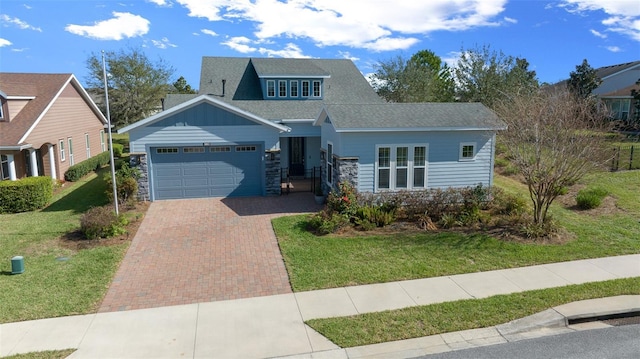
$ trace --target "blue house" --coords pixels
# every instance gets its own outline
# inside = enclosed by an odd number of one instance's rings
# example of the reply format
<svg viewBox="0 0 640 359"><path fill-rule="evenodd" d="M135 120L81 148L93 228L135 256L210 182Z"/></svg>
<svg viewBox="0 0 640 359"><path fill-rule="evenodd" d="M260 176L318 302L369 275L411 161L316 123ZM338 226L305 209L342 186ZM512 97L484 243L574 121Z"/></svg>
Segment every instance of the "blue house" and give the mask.
<svg viewBox="0 0 640 359"><path fill-rule="evenodd" d="M130 133L131 162L142 170L140 197L151 200L181 198L279 195L281 191L281 174L285 171L294 176L306 176L312 168L321 168L321 179L325 193L342 181L349 181L360 191L374 192L485 185L492 185L495 134L505 126L494 113L479 103L429 103L409 104L387 103L379 97L352 62L348 60L203 57L199 95L167 95L162 112L121 129L119 133Z"/></svg>

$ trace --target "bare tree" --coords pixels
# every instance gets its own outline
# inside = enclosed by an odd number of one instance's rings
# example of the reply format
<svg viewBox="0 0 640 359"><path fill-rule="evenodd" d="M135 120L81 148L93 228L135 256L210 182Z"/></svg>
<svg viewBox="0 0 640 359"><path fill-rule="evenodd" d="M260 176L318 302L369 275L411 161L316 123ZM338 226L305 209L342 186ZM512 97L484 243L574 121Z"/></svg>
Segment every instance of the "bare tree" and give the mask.
<svg viewBox="0 0 640 359"><path fill-rule="evenodd" d="M611 157L612 151L606 146L603 134L607 122L603 113L595 112L592 100L583 98L563 88L547 88L524 96L515 96L500 102L496 109L497 113L508 124L508 129L500 135L513 164L523 176L533 205L533 222L540 225L545 223L550 205L562 192L564 188L575 183L589 172L602 167Z"/></svg>

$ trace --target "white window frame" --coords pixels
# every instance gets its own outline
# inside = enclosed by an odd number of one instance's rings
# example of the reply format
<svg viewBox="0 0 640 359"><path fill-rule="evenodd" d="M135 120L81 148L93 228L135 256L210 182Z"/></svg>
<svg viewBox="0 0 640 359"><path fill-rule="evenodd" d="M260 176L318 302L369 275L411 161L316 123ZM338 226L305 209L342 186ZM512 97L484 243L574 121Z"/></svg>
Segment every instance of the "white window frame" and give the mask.
<svg viewBox="0 0 640 359"><path fill-rule="evenodd" d="M67 141L68 143L68 152L69 162L71 166L74 165L75 161L74 163L73 145L73 141L72 137L68 137Z"/></svg>
<svg viewBox="0 0 640 359"><path fill-rule="evenodd" d="M100 130L100 138L101 150L102 152L106 151L105 135L105 131L104 130Z"/></svg>
<svg viewBox="0 0 640 359"><path fill-rule="evenodd" d="M10 179L10 175L9 164L8 156L4 155L0 155L0 180L6 180ZM5 172L4 168L3 170L5 163L7 168L5 174Z"/></svg>
<svg viewBox="0 0 640 359"><path fill-rule="evenodd" d="M301 96L304 97L309 97L310 95L311 88L310 87L310 81L306 80L303 80L302 83L301 88L302 86L301 92ZM305 84L306 86L306 95L305 92Z"/></svg>
<svg viewBox="0 0 640 359"><path fill-rule="evenodd" d="M276 96L276 84L275 80L267 80L266 83L266 88L267 96L268 98L272 98Z"/></svg>
<svg viewBox="0 0 640 359"><path fill-rule="evenodd" d="M297 80L295 81L290 81L289 86L290 86L289 90L290 94L290 96L294 98L299 96L298 82Z"/></svg>
<svg viewBox="0 0 640 359"><path fill-rule="evenodd" d="M313 97L322 97L322 82L318 80L314 80L312 84L312 87L311 92Z"/></svg>
<svg viewBox="0 0 640 359"><path fill-rule="evenodd" d="M85 139L86 153L86 157L87 159L91 158L91 157L90 138L88 133L85 133Z"/></svg>
<svg viewBox="0 0 640 359"><path fill-rule="evenodd" d="M65 146L65 142L62 138L60 141L59 139L59 144L60 160L62 162L66 160Z"/></svg>
<svg viewBox="0 0 640 359"><path fill-rule="evenodd" d="M428 144L423 143L421 144L384 144L376 145L375 150L374 183L374 192L405 190L423 190L427 188L428 176ZM389 174L389 188L379 188L380 170L388 170ZM389 162L388 166L380 166L380 151L383 147L389 149ZM398 165L398 148L407 148L407 160L406 165ZM424 163L415 166L415 148L424 148ZM416 186L414 181L415 169L424 169L423 182L420 186ZM398 187L397 183L398 177L398 170L406 170L406 187Z"/></svg>
<svg viewBox="0 0 640 359"><path fill-rule="evenodd" d="M184 147L183 149L183 153L203 153L205 152L205 148L200 146L196 146L192 147Z"/></svg>
<svg viewBox="0 0 640 359"><path fill-rule="evenodd" d="M332 185L333 183L333 179L334 167L333 163L334 147L332 142L328 140L327 145L326 171L327 175L326 182L327 184Z"/></svg>
<svg viewBox="0 0 640 359"><path fill-rule="evenodd" d="M160 148L156 148L156 153L159 154L175 154L179 153L179 149L176 147L158 147Z"/></svg>
<svg viewBox="0 0 640 359"><path fill-rule="evenodd" d="M278 83L278 97L286 98L287 96L287 81L283 80L279 80Z"/></svg>
<svg viewBox="0 0 640 359"><path fill-rule="evenodd" d="M459 161L474 161L476 157L477 153L477 143L475 142L462 142L461 144L460 142L459 153ZM470 147L468 146L472 146L472 156L465 156L465 147Z"/></svg>

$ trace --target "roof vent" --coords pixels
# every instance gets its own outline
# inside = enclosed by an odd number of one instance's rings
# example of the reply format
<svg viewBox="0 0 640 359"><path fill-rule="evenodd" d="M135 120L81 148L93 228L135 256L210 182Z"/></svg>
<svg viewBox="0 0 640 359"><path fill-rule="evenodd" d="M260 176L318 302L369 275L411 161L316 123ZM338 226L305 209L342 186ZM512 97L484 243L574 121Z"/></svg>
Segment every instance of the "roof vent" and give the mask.
<svg viewBox="0 0 640 359"><path fill-rule="evenodd" d="M225 91L226 79L222 79L222 93L221 97L224 97L225 95Z"/></svg>

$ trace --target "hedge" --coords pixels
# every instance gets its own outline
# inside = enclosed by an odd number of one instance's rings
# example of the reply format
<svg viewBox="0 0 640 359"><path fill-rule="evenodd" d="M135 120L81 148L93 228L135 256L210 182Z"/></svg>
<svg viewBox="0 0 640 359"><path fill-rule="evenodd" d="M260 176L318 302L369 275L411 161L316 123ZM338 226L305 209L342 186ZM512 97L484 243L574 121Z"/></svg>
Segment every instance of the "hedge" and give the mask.
<svg viewBox="0 0 640 359"><path fill-rule="evenodd" d="M0 213L14 213L32 211L43 208L51 201L53 194L53 178L42 176L40 177L29 177L15 181L0 181Z"/></svg>
<svg viewBox="0 0 640 359"><path fill-rule="evenodd" d="M109 163L110 157L110 153L106 151L79 163L69 167L69 169L65 172L64 176L66 181L74 182L80 179L91 172Z"/></svg>
<svg viewBox="0 0 640 359"><path fill-rule="evenodd" d="M124 145L117 143L113 143L112 146L114 154L114 158L122 157L122 155L124 151Z"/></svg>

